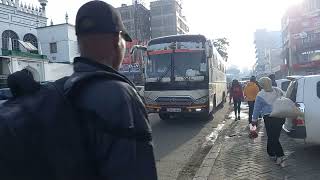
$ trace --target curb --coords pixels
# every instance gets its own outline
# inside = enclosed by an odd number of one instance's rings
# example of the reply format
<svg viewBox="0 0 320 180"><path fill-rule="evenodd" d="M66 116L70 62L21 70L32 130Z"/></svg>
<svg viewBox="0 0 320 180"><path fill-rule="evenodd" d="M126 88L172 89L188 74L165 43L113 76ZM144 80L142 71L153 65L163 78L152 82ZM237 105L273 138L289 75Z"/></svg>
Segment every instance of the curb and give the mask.
<svg viewBox="0 0 320 180"><path fill-rule="evenodd" d="M220 130L218 127L217 133L218 131L218 135L213 138L211 138L211 143L214 145L204 159L201 165L193 179L194 180L207 180L209 177L214 164L220 152L222 145L223 144L219 143L215 144L215 143L219 137L221 132L227 127L225 126L229 126L233 123L229 124L225 123L223 127L222 126ZM224 121L228 121L228 119L226 117ZM227 115L231 113L229 112L228 112ZM214 132L211 134L212 135Z"/></svg>
<svg viewBox="0 0 320 180"><path fill-rule="evenodd" d="M216 145L210 150L210 151L205 158L196 174L193 179L194 180L207 180L209 177L214 164L220 152L222 144L220 143Z"/></svg>

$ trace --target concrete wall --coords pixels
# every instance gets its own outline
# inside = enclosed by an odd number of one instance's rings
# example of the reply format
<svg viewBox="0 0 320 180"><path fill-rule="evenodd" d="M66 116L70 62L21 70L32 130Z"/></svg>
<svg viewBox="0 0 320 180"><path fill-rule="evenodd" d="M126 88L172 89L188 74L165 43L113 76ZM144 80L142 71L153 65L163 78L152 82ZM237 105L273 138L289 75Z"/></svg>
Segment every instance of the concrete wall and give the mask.
<svg viewBox="0 0 320 180"><path fill-rule="evenodd" d="M25 69L27 69L32 72L34 77L36 81L43 81L45 80L45 76L44 72L45 72L43 64L46 62L42 60L37 60L33 59L16 57L12 57L11 59L11 63L9 66L10 70L12 73L18 71Z"/></svg>
<svg viewBox="0 0 320 180"><path fill-rule="evenodd" d="M37 29L39 38L40 40L42 50L42 54L46 55L51 62L72 62L74 57L79 56L79 54L77 44L77 39L75 35L75 30L73 25L67 24L59 24L61 25L56 25L39 28ZM50 50L50 43L57 43L57 53L51 53Z"/></svg>
<svg viewBox="0 0 320 180"><path fill-rule="evenodd" d="M54 63L46 63L44 64L45 74L45 81L53 81L63 77L71 75L73 72L73 66L72 64Z"/></svg>
<svg viewBox="0 0 320 180"><path fill-rule="evenodd" d="M71 63L72 61L73 63L74 58L78 56L80 56L80 51L78 46L77 37L75 33L75 27L71 25L69 25L68 28L68 36L69 52L69 57L68 57Z"/></svg>

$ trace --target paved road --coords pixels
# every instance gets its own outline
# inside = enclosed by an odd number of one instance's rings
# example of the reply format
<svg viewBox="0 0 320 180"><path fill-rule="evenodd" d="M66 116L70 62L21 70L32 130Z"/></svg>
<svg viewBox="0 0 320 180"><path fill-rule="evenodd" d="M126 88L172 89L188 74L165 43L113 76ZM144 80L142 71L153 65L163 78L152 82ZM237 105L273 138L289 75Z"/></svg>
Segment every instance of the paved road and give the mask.
<svg viewBox="0 0 320 180"><path fill-rule="evenodd" d="M153 130L153 135L155 151L155 154L157 162L158 175L160 180L172 180L177 178L180 172L191 157L204 142L206 137L217 125L220 121L224 120L225 115L228 110L229 106L227 106L217 111L214 120L210 121L202 121L198 119L179 119L167 121L162 121L157 114L152 114L149 116Z"/></svg>

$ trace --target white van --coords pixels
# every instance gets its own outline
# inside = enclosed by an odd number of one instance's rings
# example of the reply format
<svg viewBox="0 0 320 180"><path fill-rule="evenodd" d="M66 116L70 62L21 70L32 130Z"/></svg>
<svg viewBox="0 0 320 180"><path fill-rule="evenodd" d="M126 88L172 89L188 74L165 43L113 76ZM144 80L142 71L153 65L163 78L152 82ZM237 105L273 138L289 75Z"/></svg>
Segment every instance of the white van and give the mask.
<svg viewBox="0 0 320 180"><path fill-rule="evenodd" d="M320 75L315 75L311 76L297 76L288 79L292 80L287 90L286 97L289 98L296 103L297 107L303 112L303 115L294 119L290 119L288 118L283 126L283 128L287 133L290 137L301 139L305 139L306 142L311 143L320 144L320 113L319 109L320 105Z"/></svg>

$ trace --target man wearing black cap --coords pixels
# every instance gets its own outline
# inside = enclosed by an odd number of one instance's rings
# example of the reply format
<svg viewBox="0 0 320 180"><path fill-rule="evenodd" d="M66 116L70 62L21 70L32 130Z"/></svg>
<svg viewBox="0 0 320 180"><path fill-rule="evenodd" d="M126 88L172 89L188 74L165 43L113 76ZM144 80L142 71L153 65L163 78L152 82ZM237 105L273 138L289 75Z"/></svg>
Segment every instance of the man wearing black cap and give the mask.
<svg viewBox="0 0 320 180"><path fill-rule="evenodd" d="M116 9L110 5L102 1L92 1L83 5L79 10L76 17L76 33L80 49L81 56L74 59L74 68L75 74L95 72L107 72L114 77L110 79L104 78L98 78L82 86L76 100L82 119L90 124L89 145L90 152L96 157L93 161L96 168L96 175L103 179L120 180L153 180L157 178L151 135L151 129L146 111L142 102L132 83L117 71L122 63L125 51L125 41L132 41L125 29L120 16Z"/></svg>

